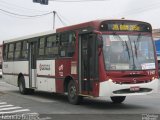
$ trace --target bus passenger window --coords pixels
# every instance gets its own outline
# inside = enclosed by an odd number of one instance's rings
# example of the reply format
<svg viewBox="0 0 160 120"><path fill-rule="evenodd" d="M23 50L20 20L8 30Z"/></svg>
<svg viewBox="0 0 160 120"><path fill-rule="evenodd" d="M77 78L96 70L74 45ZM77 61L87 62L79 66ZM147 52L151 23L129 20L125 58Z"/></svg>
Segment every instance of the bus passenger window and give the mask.
<svg viewBox="0 0 160 120"><path fill-rule="evenodd" d="M22 48L22 59L27 59L28 58L28 54L27 41L23 41Z"/></svg>
<svg viewBox="0 0 160 120"><path fill-rule="evenodd" d="M7 60L7 56L8 48L8 44L5 44L4 47L3 51L4 51L3 55L3 59L6 60Z"/></svg>
<svg viewBox="0 0 160 120"><path fill-rule="evenodd" d="M19 59L21 54L21 42L17 42L19 43L16 43L15 54L15 59Z"/></svg>
<svg viewBox="0 0 160 120"><path fill-rule="evenodd" d="M72 57L74 55L75 49L75 44L76 38L75 33L71 33L70 35L69 33L69 40L68 44L67 53L68 57Z"/></svg>
<svg viewBox="0 0 160 120"><path fill-rule="evenodd" d="M58 42L56 38L56 35L52 36L49 36L47 39L46 49L46 53L47 57L53 57L57 55L58 55Z"/></svg>
<svg viewBox="0 0 160 120"><path fill-rule="evenodd" d="M8 59L9 60L13 60L14 47L14 46L13 42L12 44L9 44Z"/></svg>
<svg viewBox="0 0 160 120"><path fill-rule="evenodd" d="M66 57L66 49L68 40L66 39L68 38L67 35L69 34L66 33L64 33L60 35L60 56L62 57Z"/></svg>
<svg viewBox="0 0 160 120"><path fill-rule="evenodd" d="M43 37L44 38L40 38L39 43L39 53L38 51L39 55L39 56L43 56L44 54L45 42L45 38Z"/></svg>
<svg viewBox="0 0 160 120"><path fill-rule="evenodd" d="M67 32L69 33L64 33L61 35L60 44L60 56L63 57L72 57L74 55L75 49L75 42L76 40L75 33L71 32Z"/></svg>

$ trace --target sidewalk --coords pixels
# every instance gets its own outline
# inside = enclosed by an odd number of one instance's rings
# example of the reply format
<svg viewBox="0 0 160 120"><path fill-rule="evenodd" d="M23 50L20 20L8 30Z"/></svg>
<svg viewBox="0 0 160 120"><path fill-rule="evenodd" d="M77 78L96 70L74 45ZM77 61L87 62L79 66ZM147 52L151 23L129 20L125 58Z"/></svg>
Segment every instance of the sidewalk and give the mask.
<svg viewBox="0 0 160 120"><path fill-rule="evenodd" d="M4 91L17 90L18 90L16 86L11 85L7 83L1 78L0 79L0 92Z"/></svg>

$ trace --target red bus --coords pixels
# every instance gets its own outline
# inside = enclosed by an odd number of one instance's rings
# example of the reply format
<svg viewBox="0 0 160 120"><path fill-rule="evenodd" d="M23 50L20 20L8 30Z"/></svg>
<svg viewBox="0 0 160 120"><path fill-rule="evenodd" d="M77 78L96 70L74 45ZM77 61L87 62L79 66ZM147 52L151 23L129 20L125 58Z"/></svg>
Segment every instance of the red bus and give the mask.
<svg viewBox="0 0 160 120"><path fill-rule="evenodd" d="M4 41L3 54L4 61L3 62L3 71L4 79L9 83L19 87L19 91L23 94L37 90L59 93L67 93L69 102L73 104L77 104L81 101L83 97L89 96L96 97L106 96L110 97L113 102L120 103L125 100L126 96L137 95L146 95L158 91L158 67L156 57L155 49L152 37L152 28L150 24L142 21L124 20L96 20L71 26L60 28L55 31L47 32Z"/></svg>

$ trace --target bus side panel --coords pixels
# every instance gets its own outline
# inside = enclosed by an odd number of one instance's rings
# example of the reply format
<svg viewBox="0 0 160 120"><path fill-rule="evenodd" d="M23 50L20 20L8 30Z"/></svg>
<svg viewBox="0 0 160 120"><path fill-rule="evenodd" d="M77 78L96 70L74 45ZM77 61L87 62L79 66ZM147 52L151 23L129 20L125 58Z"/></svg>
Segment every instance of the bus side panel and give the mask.
<svg viewBox="0 0 160 120"><path fill-rule="evenodd" d="M55 88L56 90L55 86L56 88L55 83L55 60L37 60L37 77L36 86L38 90L48 91L50 92L54 92L56 91Z"/></svg>
<svg viewBox="0 0 160 120"><path fill-rule="evenodd" d="M24 87L29 88L29 67L28 69L29 65L28 66L29 62L27 61L14 61L13 71L15 75L14 78L15 83L13 84L17 85L18 76L21 72L22 73L25 79L25 84L26 86Z"/></svg>
<svg viewBox="0 0 160 120"><path fill-rule="evenodd" d="M71 76L71 59L69 58L64 58L60 59L57 59L55 63L57 64L55 64L56 66L56 73L55 71L56 75L56 92L61 93L65 92L64 91L64 81L67 76Z"/></svg>
<svg viewBox="0 0 160 120"><path fill-rule="evenodd" d="M13 62L3 62L3 78L7 83L15 85L12 83L14 83L14 79L13 66L14 65Z"/></svg>
<svg viewBox="0 0 160 120"><path fill-rule="evenodd" d="M3 77L6 82L13 85L18 86L18 76L21 72L25 78L26 89L27 88L29 88L29 84L28 69L28 62L26 61L16 61L14 62L3 62L3 71L4 75Z"/></svg>

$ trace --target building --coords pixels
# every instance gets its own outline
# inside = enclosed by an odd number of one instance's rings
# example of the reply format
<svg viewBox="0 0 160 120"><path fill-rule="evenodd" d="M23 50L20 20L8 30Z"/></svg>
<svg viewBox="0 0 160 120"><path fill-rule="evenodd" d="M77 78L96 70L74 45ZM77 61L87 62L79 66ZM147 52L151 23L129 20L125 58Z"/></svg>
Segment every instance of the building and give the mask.
<svg viewBox="0 0 160 120"><path fill-rule="evenodd" d="M160 29L153 29L153 39L155 40L156 52L157 52L158 60L160 60Z"/></svg>
<svg viewBox="0 0 160 120"><path fill-rule="evenodd" d="M153 32L152 30L154 40L160 40L160 29L153 29Z"/></svg>
<svg viewBox="0 0 160 120"><path fill-rule="evenodd" d="M153 37L155 41L156 50L158 62L159 70L159 77L160 75L160 29L153 29Z"/></svg>

